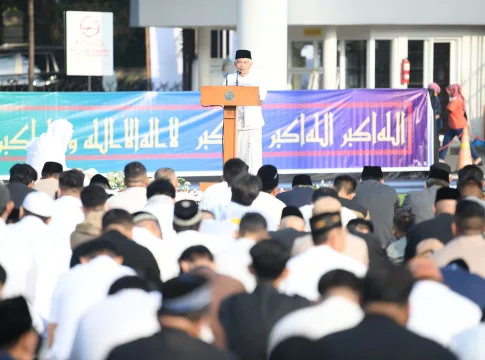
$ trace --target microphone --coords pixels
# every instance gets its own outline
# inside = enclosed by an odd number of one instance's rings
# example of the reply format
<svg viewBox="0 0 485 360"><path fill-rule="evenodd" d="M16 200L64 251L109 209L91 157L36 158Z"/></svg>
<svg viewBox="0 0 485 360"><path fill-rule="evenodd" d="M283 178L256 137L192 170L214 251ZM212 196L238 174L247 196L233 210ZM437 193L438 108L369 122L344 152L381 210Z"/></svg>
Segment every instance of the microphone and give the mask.
<svg viewBox="0 0 485 360"><path fill-rule="evenodd" d="M236 86L238 86L238 78L240 74L240 71L237 71L236 82Z"/></svg>
<svg viewBox="0 0 485 360"><path fill-rule="evenodd" d="M230 74L226 73L225 82L225 86L228 86L228 75Z"/></svg>

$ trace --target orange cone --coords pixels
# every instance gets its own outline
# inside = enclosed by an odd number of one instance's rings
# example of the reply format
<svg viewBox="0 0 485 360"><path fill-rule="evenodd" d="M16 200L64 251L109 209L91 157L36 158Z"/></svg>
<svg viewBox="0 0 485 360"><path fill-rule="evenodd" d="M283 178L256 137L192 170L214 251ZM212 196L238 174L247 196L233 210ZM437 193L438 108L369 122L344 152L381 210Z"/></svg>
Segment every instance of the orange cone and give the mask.
<svg viewBox="0 0 485 360"><path fill-rule="evenodd" d="M470 142L469 129L467 125L463 130L461 141L461 144L458 156L458 163L457 170L461 170L464 167L468 165L472 165L473 163L470 146Z"/></svg>

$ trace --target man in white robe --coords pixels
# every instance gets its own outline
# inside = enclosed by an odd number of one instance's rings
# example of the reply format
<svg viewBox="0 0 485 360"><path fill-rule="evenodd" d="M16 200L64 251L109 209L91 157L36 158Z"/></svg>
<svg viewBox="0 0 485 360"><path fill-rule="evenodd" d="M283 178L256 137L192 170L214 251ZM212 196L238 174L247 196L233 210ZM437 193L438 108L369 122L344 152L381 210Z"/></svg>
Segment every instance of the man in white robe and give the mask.
<svg viewBox="0 0 485 360"><path fill-rule="evenodd" d="M262 129L264 122L261 106L237 106L237 132L238 152L237 156L248 164L250 173L255 175L262 165ZM258 76L251 72L252 63L251 52L247 50L237 50L234 64L237 70L237 73L229 74L224 81L223 85L232 86L259 86L260 101L265 100L267 92Z"/></svg>

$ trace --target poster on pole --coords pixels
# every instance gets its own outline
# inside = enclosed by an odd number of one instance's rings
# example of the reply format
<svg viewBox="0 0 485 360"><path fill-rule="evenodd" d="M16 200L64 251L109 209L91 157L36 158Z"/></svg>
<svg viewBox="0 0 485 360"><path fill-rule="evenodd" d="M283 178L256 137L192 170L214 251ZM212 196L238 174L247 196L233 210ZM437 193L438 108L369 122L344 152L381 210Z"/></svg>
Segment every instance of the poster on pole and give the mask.
<svg viewBox="0 0 485 360"><path fill-rule="evenodd" d="M104 12L67 11L65 14L65 27L66 61L67 75L74 76L110 76L114 75L113 55L113 13Z"/></svg>

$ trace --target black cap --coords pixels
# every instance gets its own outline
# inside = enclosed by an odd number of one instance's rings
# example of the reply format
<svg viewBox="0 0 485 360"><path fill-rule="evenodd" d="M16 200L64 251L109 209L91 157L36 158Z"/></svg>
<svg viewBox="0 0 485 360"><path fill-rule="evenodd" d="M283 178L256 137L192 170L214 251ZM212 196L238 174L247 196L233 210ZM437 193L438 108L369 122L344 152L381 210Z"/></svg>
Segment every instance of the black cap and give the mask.
<svg viewBox="0 0 485 360"><path fill-rule="evenodd" d="M311 177L309 175L303 175L305 174L300 175L295 175L292 181L292 187L299 186L311 186L313 185Z"/></svg>
<svg viewBox="0 0 485 360"><path fill-rule="evenodd" d="M363 179L370 178L377 179L381 179L383 178L383 174L382 169L380 166L364 166L361 177Z"/></svg>
<svg viewBox="0 0 485 360"><path fill-rule="evenodd" d="M90 185L94 185L101 186L107 189L112 190L108 179L102 175L101 174L97 174L93 176L90 181Z"/></svg>
<svg viewBox="0 0 485 360"><path fill-rule="evenodd" d="M63 172L63 167L60 163L54 162L50 162L50 161L45 163L42 170L42 174L48 173L53 174L59 174Z"/></svg>
<svg viewBox="0 0 485 360"><path fill-rule="evenodd" d="M300 210L296 207L290 206L286 206L282 211L281 219L282 219L289 216L295 216L304 219L304 218Z"/></svg>
<svg viewBox="0 0 485 360"><path fill-rule="evenodd" d="M0 348L4 348L6 346L16 342L22 335L31 330L33 326L32 319L26 300L22 297L17 297L0 301Z"/></svg>
<svg viewBox="0 0 485 360"><path fill-rule="evenodd" d="M451 174L451 169L450 165L447 164L443 162L439 162L432 165L431 164L430 170L433 169L439 169L445 171L449 174Z"/></svg>
<svg viewBox="0 0 485 360"><path fill-rule="evenodd" d="M441 180L448 183L450 182L450 173L446 172L446 171L435 167L431 167L427 177L428 179L432 179Z"/></svg>
<svg viewBox="0 0 485 360"><path fill-rule="evenodd" d="M461 169L458 174L458 184L457 182L458 187L462 186L471 181L475 182L479 187L482 187L482 183L484 176L484 174L480 167L479 167L475 165L468 165Z"/></svg>
<svg viewBox="0 0 485 360"><path fill-rule="evenodd" d="M457 189L445 187L437 190L436 197L435 203L436 203L442 200L459 200L460 198L460 193Z"/></svg>
<svg viewBox="0 0 485 360"><path fill-rule="evenodd" d="M201 214L198 206L196 202L192 200L182 200L175 203L174 210L174 218L173 220L174 224L182 227L193 226L201 221Z"/></svg>
<svg viewBox="0 0 485 360"><path fill-rule="evenodd" d="M251 54L252 53L248 50L237 50L236 53L235 58L236 60L242 58L252 59Z"/></svg>
<svg viewBox="0 0 485 360"><path fill-rule="evenodd" d="M311 232L313 236L317 236L329 231L334 228L338 227L342 227L342 223L341 216L340 212L336 212L332 213L324 213L313 216L310 221Z"/></svg>
<svg viewBox="0 0 485 360"><path fill-rule="evenodd" d="M36 190L32 189L25 185L21 183L17 182L11 182L6 185L9 190L10 194L10 198L14 203L14 209L20 209L21 206L26 196L30 193L35 191Z"/></svg>
<svg viewBox="0 0 485 360"><path fill-rule="evenodd" d="M278 185L279 181L279 177L278 173L277 168L272 165L263 165L258 171L257 175L261 180L263 185L263 189L262 190L266 192L275 189Z"/></svg>
<svg viewBox="0 0 485 360"><path fill-rule="evenodd" d="M163 299L162 306L159 312L161 315L166 314L182 316L186 314L201 312L206 311L210 306L212 299L212 295L209 282L204 277L192 274L183 274L164 283L162 291L163 293Z"/></svg>

